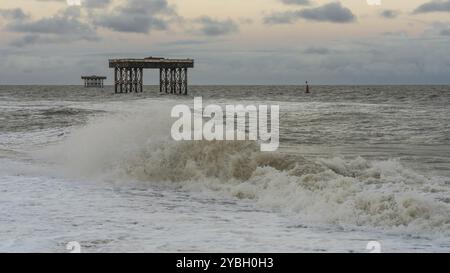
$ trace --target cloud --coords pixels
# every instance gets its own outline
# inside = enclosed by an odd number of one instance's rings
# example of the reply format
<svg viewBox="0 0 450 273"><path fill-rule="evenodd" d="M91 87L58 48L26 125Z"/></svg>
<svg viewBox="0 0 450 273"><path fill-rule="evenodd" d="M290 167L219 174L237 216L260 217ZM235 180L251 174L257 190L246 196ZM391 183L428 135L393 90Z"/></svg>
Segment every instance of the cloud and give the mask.
<svg viewBox="0 0 450 273"><path fill-rule="evenodd" d="M325 21L339 23L346 23L355 21L356 17L355 16L350 9L343 7L338 1L334 3L330 3L317 8L305 9L299 13L300 17L308 20L319 21Z"/></svg>
<svg viewBox="0 0 450 273"><path fill-rule="evenodd" d="M168 28L168 21L166 17L176 17L175 12L168 5L167 0L129 0L125 6L118 7L111 12L106 11L104 14L97 14L93 22L95 25L110 29L118 32L141 33L148 33L152 30L164 30Z"/></svg>
<svg viewBox="0 0 450 273"><path fill-rule="evenodd" d="M111 3L111 0L84 0L82 3L82 5L88 8L103 8L107 6Z"/></svg>
<svg viewBox="0 0 450 273"><path fill-rule="evenodd" d="M383 36L393 38L408 38L408 33L404 31L396 31L392 32L392 31L390 32L386 32L382 33Z"/></svg>
<svg viewBox="0 0 450 273"><path fill-rule="evenodd" d="M82 10L81 7L77 6L70 6L68 7L62 11L60 11L61 15L61 16L69 18L80 18L82 14Z"/></svg>
<svg viewBox="0 0 450 273"><path fill-rule="evenodd" d="M95 20L94 23L98 26L104 27L118 32L138 33L142 33L144 34L148 33L152 30L163 30L167 29L167 22L164 20L144 15L130 16L130 17L118 15L106 15L102 17Z"/></svg>
<svg viewBox="0 0 450 273"><path fill-rule="evenodd" d="M11 45L21 47L38 43L58 43L71 42L80 40L95 41L99 39L96 32L89 24L85 23L80 20L80 11L75 7L68 7L68 8L60 12L60 14L35 20L13 20L6 26L6 30L13 32L26 34L24 36L12 42Z"/></svg>
<svg viewBox="0 0 450 273"><path fill-rule="evenodd" d="M43 2L66 2L69 0L36 0L34 1Z"/></svg>
<svg viewBox="0 0 450 273"><path fill-rule="evenodd" d="M384 18L391 19L392 19L396 18L399 14L399 12L394 10L384 10L380 12L380 16Z"/></svg>
<svg viewBox="0 0 450 273"><path fill-rule="evenodd" d="M28 18L29 16L22 11L22 9L18 8L14 9L0 9L0 16L8 19L15 20L23 20Z"/></svg>
<svg viewBox="0 0 450 273"><path fill-rule="evenodd" d="M421 13L440 12L450 12L450 0L440 1L435 0L423 4L418 7L414 10L414 13Z"/></svg>
<svg viewBox="0 0 450 273"><path fill-rule="evenodd" d="M435 21L426 28L422 34L423 39L424 38L431 39L436 38L442 36L450 36L450 27L449 23L440 21Z"/></svg>
<svg viewBox="0 0 450 273"><path fill-rule="evenodd" d="M290 5L310 5L311 3L311 1L309 0L280 0L282 3Z"/></svg>
<svg viewBox="0 0 450 273"><path fill-rule="evenodd" d="M242 17L238 19L239 24L244 25L254 24L253 23L254 21L250 18L246 18Z"/></svg>
<svg viewBox="0 0 450 273"><path fill-rule="evenodd" d="M327 55L332 53L332 51L330 49L321 47L309 47L303 51L303 53L311 55L311 54L318 55Z"/></svg>
<svg viewBox="0 0 450 273"><path fill-rule="evenodd" d="M208 44L211 42L208 40L201 40L190 39L186 40L179 40L168 42L161 43L157 44L160 46L167 47L175 47L179 46L182 47L191 46L195 46Z"/></svg>
<svg viewBox="0 0 450 273"><path fill-rule="evenodd" d="M90 36L92 33L92 29L89 25L82 22L75 18L67 17L56 15L56 16L44 18L35 21L23 22L18 22L8 25L7 29L14 32L26 33L43 34L57 34L59 35L76 34L83 36Z"/></svg>
<svg viewBox="0 0 450 273"><path fill-rule="evenodd" d="M80 3L82 6L90 8L102 8L107 6L113 1L111 0L37 0L35 1L44 2L62 2L66 3L70 5L73 5L73 3Z"/></svg>
<svg viewBox="0 0 450 273"><path fill-rule="evenodd" d="M14 46L15 47L23 47L28 46L33 44L42 43L48 43L51 41L44 41L46 40L44 37L44 39L39 35L29 34L31 35L26 35L11 42L10 45Z"/></svg>
<svg viewBox="0 0 450 273"><path fill-rule="evenodd" d="M289 24L293 23L299 19L300 17L297 12L288 11L286 12L275 12L263 18L263 22L266 24Z"/></svg>
<svg viewBox="0 0 450 273"><path fill-rule="evenodd" d="M223 20L219 20L213 19L207 16L204 16L194 20L194 24L195 23L199 25L198 31L202 34L206 35L207 36L218 36L225 35L237 32L239 31L239 27L237 23L230 19Z"/></svg>
<svg viewBox="0 0 450 273"><path fill-rule="evenodd" d="M319 7L306 9L297 11L290 11L284 12L274 13L264 18L264 23L269 24L289 24L294 22L299 19L303 19L313 21L325 22L340 23L349 23L355 21L356 17L351 10L341 5L340 2L333 2Z"/></svg>

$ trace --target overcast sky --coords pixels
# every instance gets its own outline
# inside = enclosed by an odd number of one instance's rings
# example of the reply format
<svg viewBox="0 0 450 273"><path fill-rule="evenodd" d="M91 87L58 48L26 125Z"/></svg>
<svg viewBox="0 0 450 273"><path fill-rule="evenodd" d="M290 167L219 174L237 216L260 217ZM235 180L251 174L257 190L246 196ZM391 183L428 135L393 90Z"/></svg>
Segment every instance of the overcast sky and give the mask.
<svg viewBox="0 0 450 273"><path fill-rule="evenodd" d="M450 84L450 0L381 0L381 5L368 5L376 0L122 0L81 0L81 5L76 5L79 0L0 0L0 84L80 84L82 74L99 74L107 76L110 84L113 71L108 68L108 58L156 56L194 58L197 66L190 72L191 84L302 84L306 79L316 84ZM145 79L146 84L156 84L159 73L146 70Z"/></svg>

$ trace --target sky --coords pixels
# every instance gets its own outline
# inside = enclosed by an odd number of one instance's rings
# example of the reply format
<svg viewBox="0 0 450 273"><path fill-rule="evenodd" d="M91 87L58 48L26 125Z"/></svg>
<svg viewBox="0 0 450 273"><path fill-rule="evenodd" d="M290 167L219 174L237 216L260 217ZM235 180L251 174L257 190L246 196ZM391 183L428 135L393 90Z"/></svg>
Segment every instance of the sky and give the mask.
<svg viewBox="0 0 450 273"><path fill-rule="evenodd" d="M195 58L195 68L190 70L190 84L242 84L283 85L302 84L307 80L314 84L450 84L450 0L205 0L0 0L0 84L81 84L80 75L107 75L109 85L114 72L108 68L108 59L117 58L159 56L173 58ZM158 84L158 71L147 70L144 75L145 84Z"/></svg>

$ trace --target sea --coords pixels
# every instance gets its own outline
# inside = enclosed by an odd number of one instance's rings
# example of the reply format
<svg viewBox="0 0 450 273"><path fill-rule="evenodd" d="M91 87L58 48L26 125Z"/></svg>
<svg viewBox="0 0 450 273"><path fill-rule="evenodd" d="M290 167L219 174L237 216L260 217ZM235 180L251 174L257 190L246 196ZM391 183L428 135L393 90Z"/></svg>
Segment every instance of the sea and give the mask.
<svg viewBox="0 0 450 273"><path fill-rule="evenodd" d="M450 86L399 86L311 86L311 94L305 94L303 86L189 86L189 96L160 94L158 86L145 86L143 93L115 94L112 85L99 89L76 86L0 86L0 252L70 252L74 241L83 252L346 252L366 253L369 242L377 242L380 252L450 252ZM178 104L193 106L194 97L203 97L203 105L278 105L280 110L279 120L280 148L273 152L261 152L258 141L173 141L170 132L172 124L171 109Z"/></svg>

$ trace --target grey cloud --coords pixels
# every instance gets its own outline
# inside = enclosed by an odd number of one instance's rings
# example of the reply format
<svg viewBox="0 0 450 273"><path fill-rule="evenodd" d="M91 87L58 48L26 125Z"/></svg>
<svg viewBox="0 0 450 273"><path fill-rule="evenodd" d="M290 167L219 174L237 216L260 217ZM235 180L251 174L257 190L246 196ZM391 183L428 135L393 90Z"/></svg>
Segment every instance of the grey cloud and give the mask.
<svg viewBox="0 0 450 273"><path fill-rule="evenodd" d="M440 31L440 34L443 36L450 36L450 29L444 29Z"/></svg>
<svg viewBox="0 0 450 273"><path fill-rule="evenodd" d="M306 54L324 55L330 54L333 52L330 49L321 47L309 47L302 52Z"/></svg>
<svg viewBox="0 0 450 273"><path fill-rule="evenodd" d="M425 3L421 5L415 9L414 13L420 13L439 12L450 12L450 0L445 0L447 1L432 1Z"/></svg>
<svg viewBox="0 0 450 273"><path fill-rule="evenodd" d="M107 6L111 3L111 0L83 0L83 2L82 2L84 7L93 8L101 8ZM37 0L35 1L44 2L67 2L67 0Z"/></svg>
<svg viewBox="0 0 450 273"><path fill-rule="evenodd" d="M148 33L152 30L164 30L168 28L168 20L163 16L176 16L175 12L169 7L166 0L132 0L127 2L127 5L116 8L112 13L98 14L93 21L95 25L103 27L120 32L143 33Z"/></svg>
<svg viewBox="0 0 450 273"><path fill-rule="evenodd" d="M72 8L61 12L61 15L57 15L40 19L34 21L28 20L17 20L12 22L6 26L6 29L10 31L25 34L26 35L12 42L10 45L20 47L40 43L61 43L82 40L91 41L95 41L99 39L95 30L89 25L79 20L78 15Z"/></svg>
<svg viewBox="0 0 450 273"><path fill-rule="evenodd" d="M428 27L423 33L422 36L424 38L435 38L441 36L450 36L450 26L447 22L443 22L437 21L435 22L434 22L430 25Z"/></svg>
<svg viewBox="0 0 450 273"><path fill-rule="evenodd" d="M309 0L280 0L282 3L290 5L307 5L311 4L311 1Z"/></svg>
<svg viewBox="0 0 450 273"><path fill-rule="evenodd" d="M301 19L324 22L341 23L349 23L355 21L356 17L351 10L341 5L340 2L333 2L319 7L306 9L297 11L293 11L274 13L264 18L264 23L269 24L289 24Z"/></svg>
<svg viewBox="0 0 450 273"><path fill-rule="evenodd" d="M93 30L89 25L82 22L75 18L70 18L57 15L52 17L45 18L34 21L22 22L18 22L8 25L7 29L11 31L24 33L45 34L64 34L62 35L78 34L84 36L90 36L93 34Z"/></svg>
<svg viewBox="0 0 450 273"><path fill-rule="evenodd" d="M71 18L77 18L81 17L81 7L77 6L70 6L65 9L65 10L61 12L61 16Z"/></svg>
<svg viewBox="0 0 450 273"><path fill-rule="evenodd" d="M399 14L399 12L394 10L384 10L380 12L380 16L381 16L388 19L392 19L396 18Z"/></svg>
<svg viewBox="0 0 450 273"><path fill-rule="evenodd" d="M9 45L16 47L24 47L39 44L56 44L74 42L81 40L93 41L97 41L100 39L96 36L86 36L82 37L75 35L66 35L62 36L50 35L44 35L28 34L12 41Z"/></svg>
<svg viewBox="0 0 450 273"><path fill-rule="evenodd" d="M50 43L51 41L46 38L41 37L43 36L32 34L28 35L26 35L11 42L10 45L16 47L23 47L35 44L42 43Z"/></svg>
<svg viewBox="0 0 450 273"><path fill-rule="evenodd" d="M408 33L404 31L398 31L394 32L386 32L382 33L383 36L390 37L395 37L406 38L408 37Z"/></svg>
<svg viewBox="0 0 450 273"><path fill-rule="evenodd" d="M111 0L85 0L83 3L83 5L89 8L102 8L108 6L111 2Z"/></svg>
<svg viewBox="0 0 450 273"><path fill-rule="evenodd" d="M188 40L178 40L170 42L160 43L157 45L165 47L180 46L184 47L187 46L194 46L207 44L210 42L205 40L199 40L192 39Z"/></svg>
<svg viewBox="0 0 450 273"><path fill-rule="evenodd" d="M213 19L207 16L203 16L193 21L199 25L199 32L205 35L210 36L218 36L230 34L239 31L239 26L234 21L230 19L224 20L219 20Z"/></svg>
<svg viewBox="0 0 450 273"><path fill-rule="evenodd" d="M167 22L163 20L157 18L153 18L143 15L139 15L131 17L121 16L117 15L115 16L104 16L94 21L96 25L110 29L119 32L142 33L148 33L152 30L163 30L167 29Z"/></svg>
<svg viewBox="0 0 450 273"><path fill-rule="evenodd" d="M39 35L25 35L25 36L15 40L12 42L11 43L12 46L19 47L23 47L31 44L35 44L39 39Z"/></svg>
<svg viewBox="0 0 450 273"><path fill-rule="evenodd" d="M211 83L230 84L299 84L299 76L321 84L361 84L448 83L449 75L448 66L450 59L445 53L448 49L447 45L439 40L418 40L412 43L410 38L386 37L381 40L377 37L362 44L358 40L332 41L328 43L327 47L332 53L318 56L313 54L304 54L304 48L300 51L291 51L289 46L277 49L277 55L272 52L224 50L220 47L215 53L213 50L197 52L194 57L203 61L197 66L193 81L205 84ZM313 47L321 49L322 45L318 43ZM433 52L428 51L432 43ZM428 57L423 58L424 54Z"/></svg>
<svg viewBox="0 0 450 273"><path fill-rule="evenodd" d="M287 12L277 12L270 14L272 15L265 16L263 20L265 24L289 24L293 23L299 19L298 13L289 11Z"/></svg>
<svg viewBox="0 0 450 273"><path fill-rule="evenodd" d="M355 21L356 17L355 16L350 9L342 6L339 1L334 3L330 3L316 8L306 9L300 12L299 16L305 19L317 21L324 21L340 23L346 23Z"/></svg>
<svg viewBox="0 0 450 273"><path fill-rule="evenodd" d="M0 9L0 16L9 19L16 20L20 20L27 19L29 16L22 11L22 9L18 8L14 9Z"/></svg>
<svg viewBox="0 0 450 273"><path fill-rule="evenodd" d="M407 37L380 37L361 40L339 40L327 42L326 47L332 53L322 55L304 54L305 48L294 49L287 45L269 50L256 48L242 51L227 46L226 41L218 43L211 43L206 46L198 46L195 41L189 46L190 41L181 47L169 47L164 44L157 46L140 44L128 52L121 44L111 44L106 51L104 47L87 51L82 48L56 47L50 52L45 48L28 49L29 56L11 56L9 60L4 48L0 49L0 56L4 61L0 62L0 77L3 83L19 84L47 84L51 83L66 84L80 84L77 75L85 73L104 73L110 75L111 71L104 63L110 57L133 57L146 56L151 49L153 56L191 57L200 61L191 75L193 84L299 84L299 76L320 84L425 84L429 83L440 84L448 84L450 77L448 68L450 63L447 44L440 39L422 39L413 40ZM33 75L24 78L21 71L33 67ZM318 42L307 45L320 50L325 44ZM147 84L153 84L153 77L145 77ZM41 69L43 60L46 64L46 70ZM207 39L208 43L213 39Z"/></svg>
<svg viewBox="0 0 450 273"><path fill-rule="evenodd" d="M253 20L249 18L239 18L238 20L239 24L246 25L253 24Z"/></svg>

